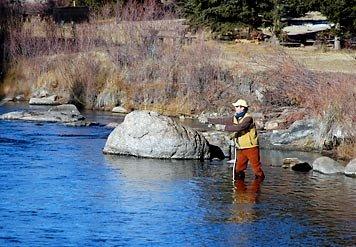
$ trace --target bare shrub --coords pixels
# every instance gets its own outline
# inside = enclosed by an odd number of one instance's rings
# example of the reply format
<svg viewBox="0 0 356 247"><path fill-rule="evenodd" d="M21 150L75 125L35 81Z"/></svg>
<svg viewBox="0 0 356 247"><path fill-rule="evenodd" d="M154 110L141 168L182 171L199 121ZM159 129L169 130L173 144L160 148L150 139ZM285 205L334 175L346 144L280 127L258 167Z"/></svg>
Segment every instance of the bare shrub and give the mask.
<svg viewBox="0 0 356 247"><path fill-rule="evenodd" d="M77 105L88 108L96 108L99 94L107 90L113 90L114 87L117 90L123 90L121 79L113 66L109 61L105 53L95 52L96 53L91 52L89 53L83 53L79 56L64 56L56 62L57 65L56 72L59 79L64 82L64 90L70 94L69 98L71 102ZM110 105L112 107L116 106L117 100L114 98Z"/></svg>
<svg viewBox="0 0 356 247"><path fill-rule="evenodd" d="M69 25L58 26L51 21L33 18L22 26L11 30L11 35L9 40L10 54L14 63L25 59L40 60L42 64L30 66L34 77L39 77L44 73L55 71L61 82L67 84L67 88L71 88L78 104L82 104L89 108L96 104L97 97L105 88L102 83L110 75L102 75L98 61L92 61L87 57L80 60L74 58L90 51L103 52L107 54L115 65L117 73L121 74L119 79L125 82L123 87L129 96L126 104L134 108L153 108L157 106L163 110L169 109L180 109L181 113L188 114L201 111L207 108L215 108L235 97L236 91L227 89L233 87L233 77L228 70L219 65L222 52L218 46L208 44L203 35L189 41L186 37L187 27L182 20L172 19L173 13L165 10L155 0L140 2L130 1L116 9L118 23L101 21L100 16L92 16L92 22L79 24L73 27ZM106 7L102 12L109 14L110 7ZM172 107L177 103L181 103L182 107ZM62 55L68 56L67 60ZM55 59L51 56L60 57Z"/></svg>
<svg viewBox="0 0 356 247"><path fill-rule="evenodd" d="M161 7L156 5L155 1L146 1L143 7L138 7L136 1L132 1L120 9L120 22L113 28L120 37L115 39L120 45L107 50L121 72L123 79L132 87L129 93L131 100L129 107L151 109L159 107L165 112L165 107L172 109L172 102L179 102L183 107L177 107L185 110L178 113L189 114L194 111L198 112L208 108L218 107L222 102L226 102L226 98L222 98L227 88L231 87L233 79L228 70L221 68L219 60L223 54L217 45L209 45L202 34L189 44L186 37L187 27L182 20L170 19L173 13L167 12L162 12Z"/></svg>
<svg viewBox="0 0 356 247"><path fill-rule="evenodd" d="M333 108L338 115L338 119L353 118L350 116L355 116L355 107L356 103L355 94L355 90L356 76L340 73L320 73L309 70L303 65L297 62L280 49L276 48L275 51L268 56L259 56L255 58L261 66L266 66L265 71L259 74L255 75L254 79L258 82L266 86L267 90L268 103L274 105L280 106L289 105L297 105L308 108L314 115L325 115L325 112Z"/></svg>
<svg viewBox="0 0 356 247"><path fill-rule="evenodd" d="M172 11L168 11L164 9L163 5L154 0L148 0L141 2L134 0L129 0L124 3L118 2L116 8L116 21L138 21L153 20L172 19L174 16Z"/></svg>
<svg viewBox="0 0 356 247"><path fill-rule="evenodd" d="M292 58L288 55L280 48L275 47L273 50L272 48L269 55L256 55L254 59L259 66L264 67L264 71L253 76L257 82L265 86L267 90L266 97L266 102L274 106L300 105L305 97L305 92L313 92L318 89L318 80L317 76L303 65Z"/></svg>
<svg viewBox="0 0 356 247"><path fill-rule="evenodd" d="M266 97L269 103L273 106L279 106L294 105L306 108L309 114L320 119L320 133L319 133L321 144L332 148L346 141L356 142L356 134L354 129L356 112L356 76L342 73L319 73L308 70L302 64L298 63L279 49L276 49L272 59L267 57L259 56L259 61L266 66L266 71L255 76L255 80L264 85L267 89ZM266 62L269 58L270 63Z"/></svg>
<svg viewBox="0 0 356 247"><path fill-rule="evenodd" d="M132 85L132 87L146 89L152 93L142 94L141 90L137 90L138 96L135 96L135 92L132 93L133 105L138 108L141 105L154 104L167 105L173 100L178 99L182 105L189 105L191 110L183 113L188 114L192 111L198 112L208 108L214 109L227 100L223 95L228 87L233 85L233 77L229 75L229 71L223 69L219 64L219 60L222 54L218 46L209 46L202 35L189 45L183 45L184 35L176 34L172 38L168 36L167 40L160 40L158 34L161 31L156 30L152 27L148 29L142 28L143 29L136 28L132 31L132 26L126 26L131 29L127 33L131 35L130 42L116 50L116 60L117 66L121 69L124 79ZM153 85L157 86L156 90L151 90ZM235 92L230 92L235 95Z"/></svg>

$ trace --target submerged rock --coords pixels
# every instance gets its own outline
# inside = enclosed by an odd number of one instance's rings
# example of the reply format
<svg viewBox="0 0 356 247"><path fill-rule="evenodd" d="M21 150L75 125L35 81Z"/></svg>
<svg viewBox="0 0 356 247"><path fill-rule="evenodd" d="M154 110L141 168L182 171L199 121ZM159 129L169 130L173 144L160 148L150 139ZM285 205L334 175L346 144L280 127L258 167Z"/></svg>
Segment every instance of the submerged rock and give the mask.
<svg viewBox="0 0 356 247"><path fill-rule="evenodd" d="M356 177L356 159L354 159L350 161L345 168L345 171L344 172L346 176L355 177Z"/></svg>
<svg viewBox="0 0 356 247"><path fill-rule="evenodd" d="M170 118L159 114L155 112L143 111L135 111L126 115L124 122L115 128L111 133L108 138L105 146L103 152L109 154L131 155L141 157L157 158L180 159L206 159L210 158L209 145L206 139L199 133L195 130L177 123Z"/></svg>
<svg viewBox="0 0 356 247"><path fill-rule="evenodd" d="M324 157L326 156L322 157L321 157L315 160L312 165L314 171L317 171L324 174L331 174L344 173L345 168L339 163L328 157Z"/></svg>

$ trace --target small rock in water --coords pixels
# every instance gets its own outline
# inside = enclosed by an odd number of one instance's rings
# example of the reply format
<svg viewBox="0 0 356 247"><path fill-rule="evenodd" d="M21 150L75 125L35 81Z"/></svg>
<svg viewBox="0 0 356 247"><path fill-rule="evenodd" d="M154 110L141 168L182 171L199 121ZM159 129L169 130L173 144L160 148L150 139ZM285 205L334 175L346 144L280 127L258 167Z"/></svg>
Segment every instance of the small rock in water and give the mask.
<svg viewBox="0 0 356 247"><path fill-rule="evenodd" d="M345 168L340 164L332 159L324 156L325 157L321 157L315 160L312 165L313 169L314 170L324 174L331 174L344 173Z"/></svg>
<svg viewBox="0 0 356 247"><path fill-rule="evenodd" d="M312 168L310 164L306 162L301 162L303 163L298 163L291 167L292 170L297 171L303 172L307 172L311 170L312 170Z"/></svg>
<svg viewBox="0 0 356 247"><path fill-rule="evenodd" d="M302 163L302 161L297 158L287 158L283 159L282 169L283 168L290 168L295 165L299 163Z"/></svg>
<svg viewBox="0 0 356 247"><path fill-rule="evenodd" d="M295 158L286 158L282 160L284 161L283 162L282 167L285 168L289 168L295 171L307 172L311 170L312 170L312 168L310 164L306 162L299 160L301 159Z"/></svg>
<svg viewBox="0 0 356 247"><path fill-rule="evenodd" d="M116 128L119 124L120 123L110 122L112 123L108 123L105 127L106 128L112 128L112 129Z"/></svg>

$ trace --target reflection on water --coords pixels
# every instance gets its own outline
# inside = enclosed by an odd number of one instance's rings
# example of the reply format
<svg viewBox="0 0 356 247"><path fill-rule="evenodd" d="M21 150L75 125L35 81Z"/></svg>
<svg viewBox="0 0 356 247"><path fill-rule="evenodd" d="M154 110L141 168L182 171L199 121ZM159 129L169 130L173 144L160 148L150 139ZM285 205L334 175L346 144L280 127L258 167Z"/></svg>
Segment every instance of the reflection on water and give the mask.
<svg viewBox="0 0 356 247"><path fill-rule="evenodd" d="M193 161L141 159L133 157L112 156L102 155L102 149L111 130L97 127L71 128L56 124L39 125L32 123L0 120L0 246L168 246L352 246L356 245L356 197L355 192L356 180L339 175L327 176L314 172L300 173L278 167L284 157L297 157L313 160L315 155L310 153L282 152L265 150L261 152L266 178L262 183L255 180L249 167L245 181L231 182L231 169L226 161L214 163Z"/></svg>
<svg viewBox="0 0 356 247"><path fill-rule="evenodd" d="M232 214L230 221L240 223L244 223L253 220L257 218L256 212L254 208L254 204L256 204L258 200L258 196L260 191L261 184L263 180L259 179L254 179L248 185L245 180L240 180L234 181L233 205Z"/></svg>
<svg viewBox="0 0 356 247"><path fill-rule="evenodd" d="M118 169L122 178L126 180L140 181L153 180L168 180L172 181L179 179L190 179L195 176L196 176L195 171L203 164L199 161L175 160L153 159L140 158L128 156L105 155L105 159L107 163L114 169Z"/></svg>

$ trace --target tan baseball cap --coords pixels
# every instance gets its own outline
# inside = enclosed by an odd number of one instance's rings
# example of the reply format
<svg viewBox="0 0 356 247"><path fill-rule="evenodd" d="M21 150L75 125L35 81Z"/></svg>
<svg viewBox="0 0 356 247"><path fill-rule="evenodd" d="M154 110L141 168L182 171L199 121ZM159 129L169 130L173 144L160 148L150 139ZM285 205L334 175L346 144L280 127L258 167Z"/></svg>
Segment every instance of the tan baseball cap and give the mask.
<svg viewBox="0 0 356 247"><path fill-rule="evenodd" d="M246 101L242 99L240 99L235 102L231 104L236 107L238 106L249 107Z"/></svg>

